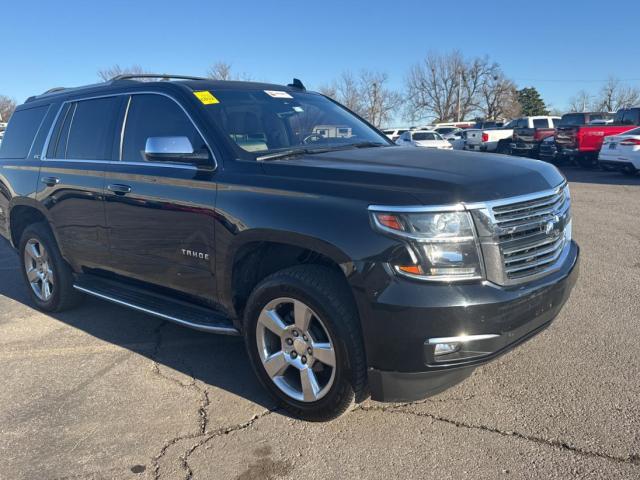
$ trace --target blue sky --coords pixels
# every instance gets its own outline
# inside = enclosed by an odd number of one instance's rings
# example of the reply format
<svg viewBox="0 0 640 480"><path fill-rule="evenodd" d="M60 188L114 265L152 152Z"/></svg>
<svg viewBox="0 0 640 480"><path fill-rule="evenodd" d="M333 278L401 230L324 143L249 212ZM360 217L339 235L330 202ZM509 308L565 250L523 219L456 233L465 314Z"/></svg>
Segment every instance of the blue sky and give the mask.
<svg viewBox="0 0 640 480"><path fill-rule="evenodd" d="M211 1L113 0L98 2L74 0L5 0L0 8L3 30L0 70L0 93L22 100L54 86L72 86L97 82L97 70L111 66L138 64L150 71L203 75L216 60L230 62L236 71L245 72L257 79L286 84L294 75L313 88L328 82L345 70L369 69L387 71L393 87L402 89L408 68L430 51L445 52L458 48L465 56L490 56L520 86L533 85L540 90L545 101L558 109L566 106L570 97L582 89L596 92L610 74L640 87L640 54L640 1L535 1L531 2L491 1L334 1L311 2L286 0L215 2Z"/></svg>

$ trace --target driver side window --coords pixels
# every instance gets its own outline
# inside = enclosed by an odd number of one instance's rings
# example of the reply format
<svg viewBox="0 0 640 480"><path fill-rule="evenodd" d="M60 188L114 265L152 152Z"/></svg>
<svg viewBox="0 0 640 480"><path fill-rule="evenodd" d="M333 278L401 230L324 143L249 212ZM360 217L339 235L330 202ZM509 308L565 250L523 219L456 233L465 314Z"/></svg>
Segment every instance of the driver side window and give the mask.
<svg viewBox="0 0 640 480"><path fill-rule="evenodd" d="M196 152L207 150L206 144L186 114L176 102L165 96L153 94L139 94L131 96L126 117L126 121L121 160L131 162L146 162L145 149L147 139L151 137L187 137Z"/></svg>

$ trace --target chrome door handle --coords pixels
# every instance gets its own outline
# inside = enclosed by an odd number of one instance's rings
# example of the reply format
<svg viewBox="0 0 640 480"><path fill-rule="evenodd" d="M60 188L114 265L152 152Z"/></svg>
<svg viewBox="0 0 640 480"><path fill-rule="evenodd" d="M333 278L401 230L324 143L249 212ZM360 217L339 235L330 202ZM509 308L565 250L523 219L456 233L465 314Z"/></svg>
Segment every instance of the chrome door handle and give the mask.
<svg viewBox="0 0 640 480"><path fill-rule="evenodd" d="M127 185L117 184L112 184L107 186L107 188L114 193L120 195L124 195L129 193L133 190L132 189L131 187Z"/></svg>
<svg viewBox="0 0 640 480"><path fill-rule="evenodd" d="M43 177L42 179L41 177L41 182L50 187L57 185L60 181L61 180L57 177Z"/></svg>

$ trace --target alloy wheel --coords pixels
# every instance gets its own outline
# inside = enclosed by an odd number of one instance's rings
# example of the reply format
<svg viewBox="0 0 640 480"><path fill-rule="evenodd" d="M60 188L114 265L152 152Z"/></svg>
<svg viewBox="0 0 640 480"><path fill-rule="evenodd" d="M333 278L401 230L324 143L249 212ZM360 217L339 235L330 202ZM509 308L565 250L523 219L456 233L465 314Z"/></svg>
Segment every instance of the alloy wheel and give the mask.
<svg viewBox="0 0 640 480"><path fill-rule="evenodd" d="M259 355L266 373L277 387L288 396L300 402L314 402L325 396L329 391L335 380L336 368L336 356L334 345L327 329L318 315L307 305L301 301L291 298L283 297L272 300L262 308L256 326L256 339Z"/></svg>
<svg viewBox="0 0 640 480"><path fill-rule="evenodd" d="M27 279L33 291L38 299L45 302L49 300L53 294L54 282L54 278L51 261L48 253L42 243L35 239L31 239L25 244L24 255L24 263Z"/></svg>

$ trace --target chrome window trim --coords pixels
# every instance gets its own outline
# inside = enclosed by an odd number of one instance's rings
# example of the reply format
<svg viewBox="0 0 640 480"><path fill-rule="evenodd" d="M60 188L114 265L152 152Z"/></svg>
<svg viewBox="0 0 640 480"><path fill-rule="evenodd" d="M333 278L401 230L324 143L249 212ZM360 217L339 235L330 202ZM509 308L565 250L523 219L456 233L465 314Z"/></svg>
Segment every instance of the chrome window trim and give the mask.
<svg viewBox="0 0 640 480"><path fill-rule="evenodd" d="M94 164L115 165L137 166L142 165L153 167L157 167L172 168L198 171L196 166L188 164L173 163L165 162L147 162L143 163L137 162L128 162L113 160L93 160L71 159L46 159L47 162L57 162Z"/></svg>
<svg viewBox="0 0 640 480"><path fill-rule="evenodd" d="M138 91L129 91L69 99L61 103L55 118L49 130L41 155L41 161L70 161L76 163L86 162L93 163L120 164L142 166L165 166L171 168L183 168L197 170L197 167L190 165L164 164L160 162L126 162L110 160L93 160L67 159L47 158L46 155L53 132L63 109L66 104L71 103L96 99L114 97L129 96L130 98L134 95L150 94L163 96L170 99L180 107L196 130L202 138L210 153L213 163L213 171L217 170L219 164L214 152L202 132L184 106L175 98L167 93L148 90L142 90ZM126 123L125 118L123 121L123 133ZM122 139L121 137L120 150L122 150Z"/></svg>
<svg viewBox="0 0 640 480"><path fill-rule="evenodd" d="M120 134L119 152L118 157L118 161L122 161L125 129L127 123L128 115L131 103L132 95L128 95L127 103L122 123Z"/></svg>

